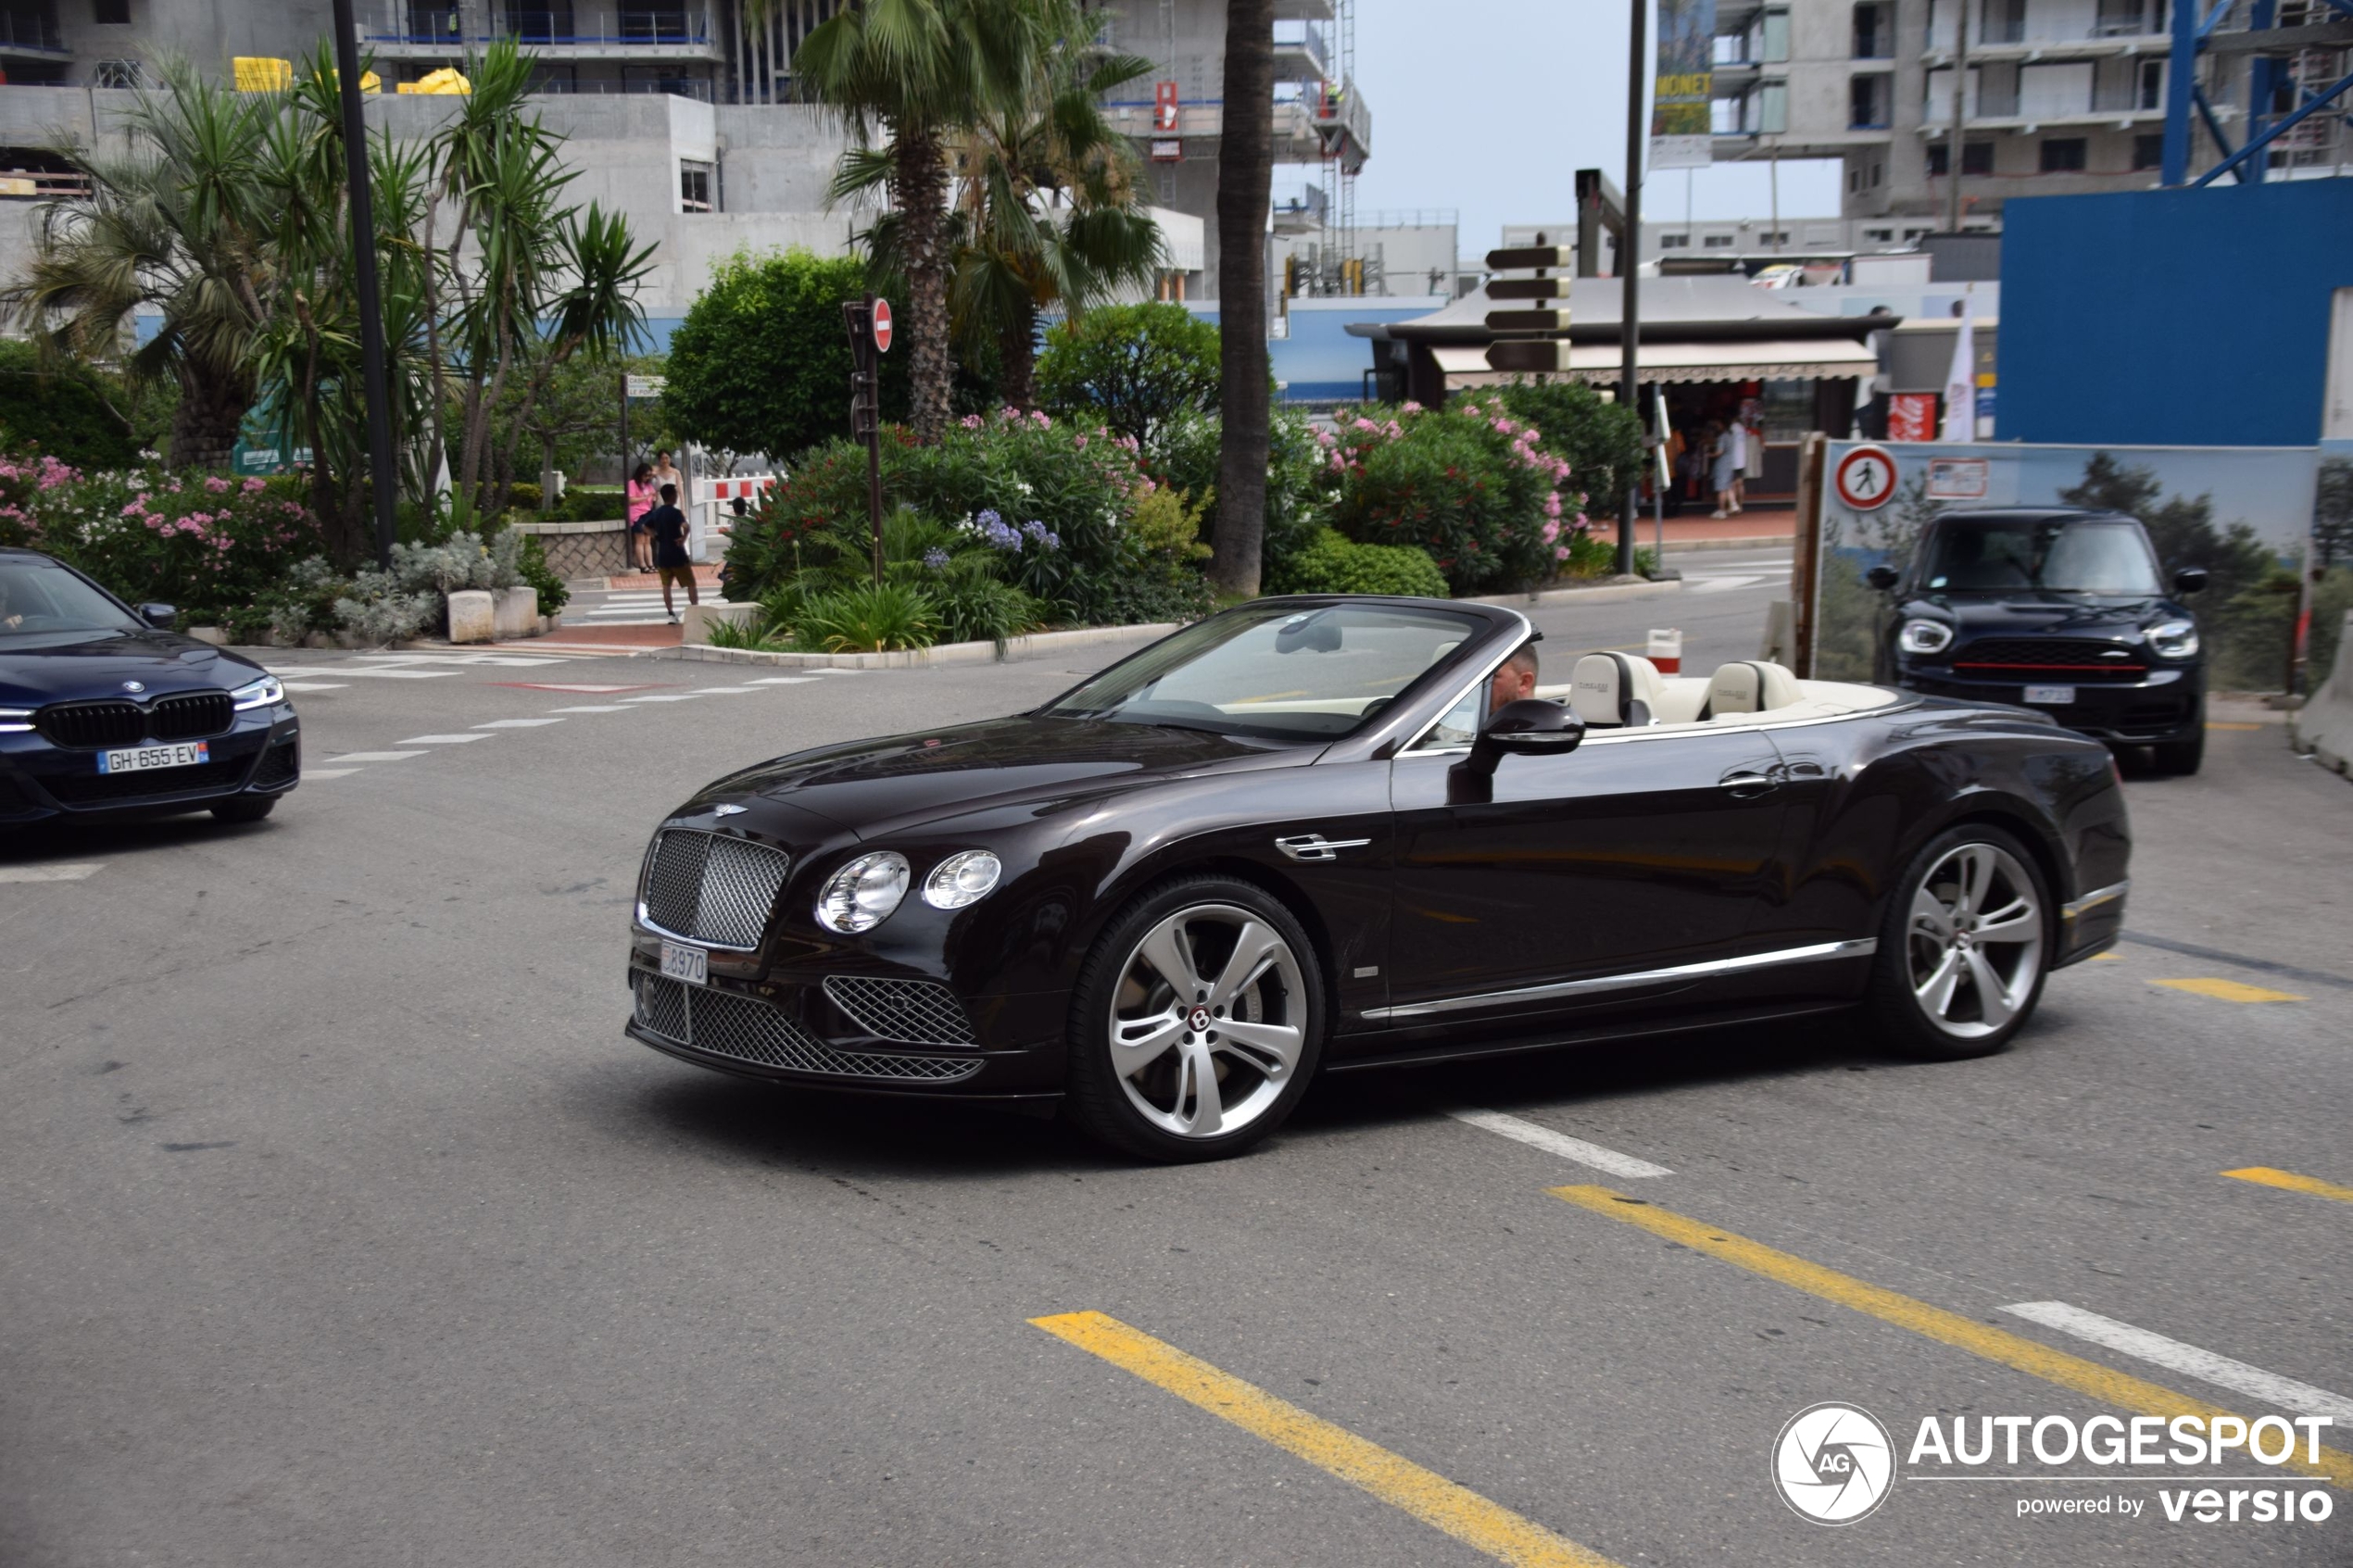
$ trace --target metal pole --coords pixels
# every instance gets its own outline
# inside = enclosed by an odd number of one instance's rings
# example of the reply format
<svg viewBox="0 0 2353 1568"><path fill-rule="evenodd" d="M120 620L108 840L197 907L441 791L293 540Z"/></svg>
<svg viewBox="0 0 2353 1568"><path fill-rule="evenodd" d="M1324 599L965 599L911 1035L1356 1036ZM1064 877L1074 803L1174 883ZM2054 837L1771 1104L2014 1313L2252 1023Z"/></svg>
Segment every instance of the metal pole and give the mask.
<svg viewBox="0 0 2353 1568"><path fill-rule="evenodd" d="M2166 110L2160 160L2160 185L2175 188L2187 182L2192 148L2191 113L2196 88L2196 66L2198 50L2199 8L2184 0L2175 0L2171 12L2171 42L2166 78Z"/></svg>
<svg viewBox="0 0 2353 1568"><path fill-rule="evenodd" d="M348 199L359 323L378 563L389 570L396 533L396 485L386 359L359 62L352 0L334 0L333 7Z"/></svg>
<svg viewBox="0 0 2353 1568"><path fill-rule="evenodd" d="M1958 233L1961 228L1962 198L1962 177L1965 159L1963 142L1967 90L1969 0L1955 0L1956 42L1947 165L1948 232ZM2192 0L2175 0L2176 5L2187 6Z"/></svg>
<svg viewBox="0 0 2353 1568"><path fill-rule="evenodd" d="M622 509L625 521L628 513L629 489L633 470L631 462L632 449L629 429L628 373L624 370L620 373L619 435L621 452ZM633 573L639 569L635 540L624 523L623 545L628 556L627 570Z"/></svg>
<svg viewBox="0 0 2353 1568"><path fill-rule="evenodd" d="M875 343L874 324L875 296L870 293L864 295L864 330L860 338L858 358L865 373L870 405L867 416L867 463L873 579L875 586L880 587L884 582L883 507L879 463L879 355Z"/></svg>
<svg viewBox="0 0 2353 1568"><path fill-rule="evenodd" d="M1624 222L1619 256L1622 345L1619 404L1640 419L1641 411L1638 391L1639 286L1642 183L1643 175L1644 134L1643 117L1647 66L1647 0L1631 0L1629 60ZM1638 490L1629 484L1621 501L1616 567L1618 575L1631 575L1634 562L1634 532L1638 517Z"/></svg>

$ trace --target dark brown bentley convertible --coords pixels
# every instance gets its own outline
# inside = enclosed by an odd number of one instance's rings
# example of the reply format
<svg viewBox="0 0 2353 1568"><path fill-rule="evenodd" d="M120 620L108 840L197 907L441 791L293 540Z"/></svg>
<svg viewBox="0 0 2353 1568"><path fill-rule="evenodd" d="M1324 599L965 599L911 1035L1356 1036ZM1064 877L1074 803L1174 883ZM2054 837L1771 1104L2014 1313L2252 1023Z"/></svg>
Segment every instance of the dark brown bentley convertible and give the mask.
<svg viewBox="0 0 2353 1568"><path fill-rule="evenodd" d="M1857 1008L1890 1049L1951 1059L2000 1049L2033 1012L2045 973L2110 946L2122 922L2130 839L2123 800L2108 750L2026 710L1813 680L1756 661L1678 679L1613 652L1578 659L1567 685L1540 686L1529 623L1508 608L1395 597L1264 598L1186 627L1028 714L792 754L724 777L679 808L656 832L642 870L630 966L635 1038L695 1064L796 1084L1063 1108L1093 1134L1136 1154L1178 1160L1238 1153L1281 1124L1315 1073L1592 1043L1685 1028Z"/></svg>

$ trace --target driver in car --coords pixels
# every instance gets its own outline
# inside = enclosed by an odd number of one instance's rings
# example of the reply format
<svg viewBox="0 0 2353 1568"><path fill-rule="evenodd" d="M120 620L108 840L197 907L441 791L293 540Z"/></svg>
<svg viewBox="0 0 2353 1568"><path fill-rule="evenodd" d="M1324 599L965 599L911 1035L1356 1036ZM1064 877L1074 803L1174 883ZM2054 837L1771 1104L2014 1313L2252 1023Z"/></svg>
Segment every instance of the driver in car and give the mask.
<svg viewBox="0 0 2353 1568"><path fill-rule="evenodd" d="M1521 646L1497 669L1490 683L1488 711L1491 716L1507 703L1535 696L1539 672L1539 659L1531 642Z"/></svg>

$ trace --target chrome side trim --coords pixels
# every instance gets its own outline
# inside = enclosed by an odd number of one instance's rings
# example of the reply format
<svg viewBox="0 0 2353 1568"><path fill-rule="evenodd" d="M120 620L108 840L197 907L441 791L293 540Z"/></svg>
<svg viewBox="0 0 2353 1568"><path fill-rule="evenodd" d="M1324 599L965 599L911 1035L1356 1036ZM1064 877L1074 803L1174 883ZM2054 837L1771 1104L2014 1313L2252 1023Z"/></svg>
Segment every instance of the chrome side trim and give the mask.
<svg viewBox="0 0 2353 1568"><path fill-rule="evenodd" d="M2062 919L2072 920L2099 905L2123 897L2131 886L2130 880L2126 879L2109 886L2095 890L2064 905L2061 911Z"/></svg>
<svg viewBox="0 0 2353 1568"><path fill-rule="evenodd" d="M1277 848L1292 861L1328 862L1336 860L1338 850L1365 847L1373 841L1369 838L1338 841L1327 840L1319 834L1277 837L1274 842Z"/></svg>
<svg viewBox="0 0 2353 1568"><path fill-rule="evenodd" d="M1506 1005L1633 988L1678 981L1700 979L1776 966L1869 956L1877 952L1876 937L1806 946L1764 953L1455 997L1448 997L1385 1009L1366 1010L1365 1017L1390 1021L1431 1015L1472 1008Z"/></svg>

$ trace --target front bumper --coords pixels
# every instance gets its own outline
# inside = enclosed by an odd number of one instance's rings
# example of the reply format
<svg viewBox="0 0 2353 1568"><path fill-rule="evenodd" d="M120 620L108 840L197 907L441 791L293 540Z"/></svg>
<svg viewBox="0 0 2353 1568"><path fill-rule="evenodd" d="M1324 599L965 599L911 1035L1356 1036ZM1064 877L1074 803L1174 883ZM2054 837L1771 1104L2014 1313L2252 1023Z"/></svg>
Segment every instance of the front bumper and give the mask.
<svg viewBox="0 0 2353 1568"><path fill-rule="evenodd" d="M2062 906L2058 951L2052 966L2055 970L2087 960L2113 947L2121 935L2130 880L2092 890Z"/></svg>
<svg viewBox="0 0 2353 1568"><path fill-rule="evenodd" d="M632 1006L624 1032L644 1045L698 1065L741 1075L867 1093L994 1100L1051 1101L1062 1091L1067 994L1061 992L963 999L931 978L908 972L765 970L711 951L708 983L698 985L660 974L660 935L636 928L627 976ZM884 1016L843 984L900 987L920 1000L925 1020Z"/></svg>
<svg viewBox="0 0 2353 1568"><path fill-rule="evenodd" d="M2014 679L1985 679L1961 676L1944 667L1915 665L1901 671L1898 683L1903 688L1934 696L2024 707L2047 714L2065 729L2116 745L2150 745L2192 738L2203 725L2205 684L2203 666L2152 670L2139 682L2070 682L2064 672L2054 671L2048 680L2036 684L2073 685L2074 701L2061 706L2026 702L2024 684Z"/></svg>
<svg viewBox="0 0 2353 1568"><path fill-rule="evenodd" d="M241 796L276 797L291 792L300 781L299 722L290 704L238 713L230 731L206 739L209 760L192 766L126 774L100 774L96 749L57 746L36 731L0 735L0 823L16 824L63 819L99 819L203 809Z"/></svg>

